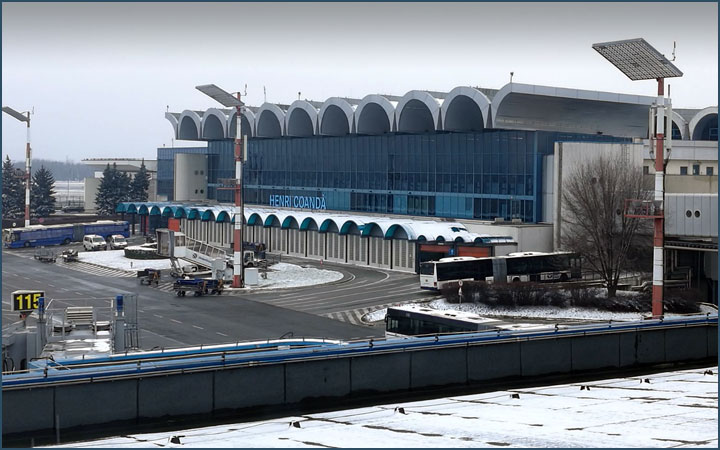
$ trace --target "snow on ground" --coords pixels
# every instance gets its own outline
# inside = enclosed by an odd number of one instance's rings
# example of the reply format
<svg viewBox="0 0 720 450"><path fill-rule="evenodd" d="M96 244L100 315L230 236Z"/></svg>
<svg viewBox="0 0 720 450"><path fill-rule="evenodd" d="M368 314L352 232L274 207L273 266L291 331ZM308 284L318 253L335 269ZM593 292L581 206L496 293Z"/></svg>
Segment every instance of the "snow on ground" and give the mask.
<svg viewBox="0 0 720 450"><path fill-rule="evenodd" d="M169 269L171 266L169 259L155 259L143 260L126 258L124 255L124 250L109 250L107 251L86 251L77 253L80 261L105 267L130 271L135 271L147 268L158 269Z"/></svg>
<svg viewBox="0 0 720 450"><path fill-rule="evenodd" d="M411 402L404 402L340 411L311 414L246 423L143 434L133 434L93 441L67 444L58 447L87 448L92 447L115 448L171 447L201 448L266 447L298 448L339 447L372 448L381 447L424 448L485 447L551 447L656 448L661 447L718 448L718 386L717 367L712 367L709 375L704 368L570 384L516 389ZM169 442L173 436L179 436L180 444ZM590 387L581 391L581 385Z"/></svg>
<svg viewBox="0 0 720 450"><path fill-rule="evenodd" d="M343 278L343 274L336 271L320 269L285 263L278 263L269 267L266 280L258 273L258 285L245 288L249 290L300 287L322 284L337 281ZM110 268L132 271L142 270L146 268L161 269L171 269L170 259L162 259L142 260L125 258L123 250L113 250L111 251L79 252L80 261Z"/></svg>
<svg viewBox="0 0 720 450"><path fill-rule="evenodd" d="M258 286L252 286L248 289L256 289L273 288L271 289L308 286L327 283L339 280L343 278L343 274L339 272L311 267L306 267L285 263L278 263L269 267L267 275L267 279L263 279L260 273L258 276Z"/></svg>
<svg viewBox="0 0 720 450"><path fill-rule="evenodd" d="M422 305L438 310L456 310L475 314L485 317L496 317L559 320L628 321L642 320L649 313L619 313L586 308L572 307L563 308L550 306L540 307L521 307L514 309L501 306L491 306L479 303L464 303L460 304L450 303L443 299L436 299ZM368 322L373 322L383 320L388 309L381 309L367 314L362 319Z"/></svg>

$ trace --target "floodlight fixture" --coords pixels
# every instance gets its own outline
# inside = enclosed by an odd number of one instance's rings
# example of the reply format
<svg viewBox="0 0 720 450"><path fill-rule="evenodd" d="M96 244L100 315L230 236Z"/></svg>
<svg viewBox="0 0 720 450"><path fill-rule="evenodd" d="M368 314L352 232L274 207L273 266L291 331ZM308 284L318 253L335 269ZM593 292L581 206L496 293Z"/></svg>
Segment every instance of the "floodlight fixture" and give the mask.
<svg viewBox="0 0 720 450"><path fill-rule="evenodd" d="M233 107L244 106L244 104L241 100L236 97L213 84L209 84L205 85L196 86L196 90L197 89L215 100L221 104L226 107Z"/></svg>
<svg viewBox="0 0 720 450"><path fill-rule="evenodd" d="M30 121L29 117L25 114L19 112L9 107L5 106L3 108L2 106L2 111L15 118L20 121L26 122Z"/></svg>
<svg viewBox="0 0 720 450"><path fill-rule="evenodd" d="M592 44L593 48L632 80L638 80L661 79L675 77L681 77L683 74L674 64L642 38Z"/></svg>

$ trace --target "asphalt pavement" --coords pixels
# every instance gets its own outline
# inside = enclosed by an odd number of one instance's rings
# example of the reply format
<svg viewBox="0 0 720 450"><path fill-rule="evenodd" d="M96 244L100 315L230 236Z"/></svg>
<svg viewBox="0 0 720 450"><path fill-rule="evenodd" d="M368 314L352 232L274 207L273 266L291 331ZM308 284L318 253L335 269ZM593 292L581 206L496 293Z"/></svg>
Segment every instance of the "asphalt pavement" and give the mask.
<svg viewBox="0 0 720 450"><path fill-rule="evenodd" d="M155 287L140 286L137 279L119 271L99 268L81 263L44 263L33 259L34 249L2 250L2 311L3 327L18 321L18 313L10 311L10 292L22 289L42 289L54 308L77 305L107 305L118 293L138 293L138 320L141 349L163 348L278 338L282 336L309 337L348 340L384 336L384 326L369 326L360 320L364 313L392 304L431 298L427 293L419 289L417 275L346 265L323 263L322 268L343 272L343 281L317 286L248 292L228 292L220 295L177 297L173 292ZM321 267L321 263L302 259L283 257L283 262ZM67 248L82 249L78 243L54 248L58 253ZM160 284L166 286L173 280L165 275Z"/></svg>

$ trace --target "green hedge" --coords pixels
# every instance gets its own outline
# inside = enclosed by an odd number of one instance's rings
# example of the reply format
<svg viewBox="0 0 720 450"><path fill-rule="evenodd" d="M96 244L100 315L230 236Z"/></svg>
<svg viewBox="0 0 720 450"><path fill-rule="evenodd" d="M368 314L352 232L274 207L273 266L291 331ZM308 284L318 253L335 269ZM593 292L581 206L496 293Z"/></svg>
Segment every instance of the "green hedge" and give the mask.
<svg viewBox="0 0 720 450"><path fill-rule="evenodd" d="M126 258L133 259L149 260L150 259L167 259L164 257L158 255L156 249L141 249L137 247L129 247L124 249L124 255Z"/></svg>

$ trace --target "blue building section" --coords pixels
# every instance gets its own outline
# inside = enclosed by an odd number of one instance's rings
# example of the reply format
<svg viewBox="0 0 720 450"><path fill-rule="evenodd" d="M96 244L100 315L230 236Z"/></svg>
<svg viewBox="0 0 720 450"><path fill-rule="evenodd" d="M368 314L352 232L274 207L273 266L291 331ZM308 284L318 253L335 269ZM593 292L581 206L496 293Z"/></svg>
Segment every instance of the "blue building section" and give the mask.
<svg viewBox="0 0 720 450"><path fill-rule="evenodd" d="M508 219L519 218L526 222L541 221L542 158L554 152L554 143L560 141L629 142L630 138L617 138L610 136L541 131L501 130L487 130L480 132L433 133L421 134L388 134L377 136L317 136L298 138L249 139L248 160L244 167L245 203L266 206L287 206L299 208L491 220L497 217ZM166 195L172 201L172 158L175 153L204 153L208 155L208 199L223 202L232 202L232 191L217 191L219 178L234 178L233 142L229 140L208 141L208 148L190 148L158 149L158 193Z"/></svg>

